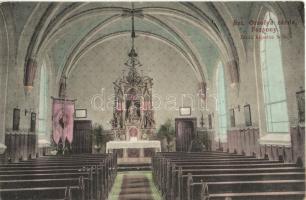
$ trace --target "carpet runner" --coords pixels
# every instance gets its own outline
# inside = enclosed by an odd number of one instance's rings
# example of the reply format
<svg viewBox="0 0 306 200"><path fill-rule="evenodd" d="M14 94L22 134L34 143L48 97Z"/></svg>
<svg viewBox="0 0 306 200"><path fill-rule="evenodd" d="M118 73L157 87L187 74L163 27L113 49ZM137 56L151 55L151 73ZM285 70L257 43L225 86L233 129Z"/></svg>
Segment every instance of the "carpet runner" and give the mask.
<svg viewBox="0 0 306 200"><path fill-rule="evenodd" d="M123 177L122 182L121 189L118 200L154 200L150 186L150 184L147 176L140 174L124 174Z"/></svg>

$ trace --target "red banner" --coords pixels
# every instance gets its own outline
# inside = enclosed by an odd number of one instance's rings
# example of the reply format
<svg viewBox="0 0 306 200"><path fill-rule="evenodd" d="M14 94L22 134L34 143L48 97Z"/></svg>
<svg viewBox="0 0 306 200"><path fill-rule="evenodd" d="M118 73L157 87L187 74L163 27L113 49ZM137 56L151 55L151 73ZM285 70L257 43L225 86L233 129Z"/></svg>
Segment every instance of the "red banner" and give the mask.
<svg viewBox="0 0 306 200"><path fill-rule="evenodd" d="M53 99L52 114L53 137L55 143L58 144L61 138L63 143L64 143L66 139L67 139L69 143L71 143L73 139L73 126L74 106L74 101L69 100L57 99Z"/></svg>

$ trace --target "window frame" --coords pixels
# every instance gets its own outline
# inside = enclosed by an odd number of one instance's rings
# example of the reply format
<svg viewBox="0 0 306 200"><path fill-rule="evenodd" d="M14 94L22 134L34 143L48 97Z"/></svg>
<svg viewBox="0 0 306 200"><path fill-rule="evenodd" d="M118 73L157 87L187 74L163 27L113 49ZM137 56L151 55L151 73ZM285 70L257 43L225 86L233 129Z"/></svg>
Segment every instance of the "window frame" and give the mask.
<svg viewBox="0 0 306 200"><path fill-rule="evenodd" d="M226 88L225 81L226 83L225 76L225 71L223 63L220 60L217 64L216 77L216 93L217 98L216 105L217 117L218 121L217 128L219 135L219 139L224 142L227 140L227 131L229 126L228 125L228 117L226 97ZM223 93L221 95L220 90L220 84L224 85L222 87L222 89ZM221 74L220 70L222 70L222 76L221 76L220 72ZM220 95L222 99L220 102ZM221 108L221 112L220 110Z"/></svg>
<svg viewBox="0 0 306 200"><path fill-rule="evenodd" d="M37 131L39 135L47 135L47 124L48 106L48 101L49 79L47 68L45 63L43 63L40 70L40 76L39 85L40 83L39 90L39 110L37 119L38 121L38 127ZM43 107L44 107L44 109L40 109ZM42 90L43 88L43 92Z"/></svg>
<svg viewBox="0 0 306 200"><path fill-rule="evenodd" d="M290 126L288 112L286 91L284 74L283 69L282 53L281 44L281 38L277 38L277 31L274 35L275 39L273 39L274 41L271 41L267 39L260 40L259 45L259 52L261 80L262 84L263 111L265 118L265 132L268 134L288 134L289 132ZM270 57L267 53L269 42L274 42L276 39L278 44L277 52L279 49L278 55L280 55L279 62L276 66L278 71L282 77L278 77L281 81L281 86L278 85L283 92L285 98L276 99L272 99L270 90L271 92L272 86L269 84L270 80L275 80L273 76L269 75L269 61ZM276 115L272 113L272 105L276 105L285 106L285 113L282 120L275 120ZM264 15L264 19L267 20L267 16L271 18L268 20L278 20L276 15L270 10L266 10ZM273 125L278 123L286 124L287 130L274 130L277 128ZM280 32L280 27L274 22L273 27L278 29L278 32ZM272 58L275 60L275 57ZM281 129L281 127L277 127Z"/></svg>

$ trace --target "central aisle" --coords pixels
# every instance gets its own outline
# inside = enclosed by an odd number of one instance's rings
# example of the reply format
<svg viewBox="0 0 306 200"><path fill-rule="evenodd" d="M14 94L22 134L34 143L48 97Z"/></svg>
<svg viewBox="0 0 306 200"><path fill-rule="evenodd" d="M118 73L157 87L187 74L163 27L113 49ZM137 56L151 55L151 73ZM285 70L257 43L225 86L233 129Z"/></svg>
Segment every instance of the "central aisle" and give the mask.
<svg viewBox="0 0 306 200"><path fill-rule="evenodd" d="M125 172L120 172L118 173L116 178L115 183L109 196L109 200L161 200L161 198L158 191L155 186L152 180L152 176L151 171L129 171Z"/></svg>

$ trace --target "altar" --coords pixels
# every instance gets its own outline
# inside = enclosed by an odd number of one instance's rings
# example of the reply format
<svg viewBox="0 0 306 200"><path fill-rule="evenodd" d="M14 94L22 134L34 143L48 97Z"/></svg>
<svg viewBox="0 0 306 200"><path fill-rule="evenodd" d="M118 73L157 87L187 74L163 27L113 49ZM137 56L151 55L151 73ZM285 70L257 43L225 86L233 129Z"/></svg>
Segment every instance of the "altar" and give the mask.
<svg viewBox="0 0 306 200"><path fill-rule="evenodd" d="M161 146L160 141L156 140L141 140L139 141L111 141L106 144L106 152L109 153L117 153L117 155L118 161L117 159L118 164L150 164L151 162L151 158L156 152L160 152L161 150Z"/></svg>
<svg viewBox="0 0 306 200"><path fill-rule="evenodd" d="M154 114L152 90L153 83L153 79L150 77L138 72L138 68L142 66L137 57L138 57L134 47L134 39L135 37L133 15L132 16L132 47L128 55L128 60L124 63L128 70L128 71L123 70L123 73L113 82L114 86L114 100L113 115L110 121L112 128L112 133L114 137L114 141L107 142L106 151L109 153L116 153L118 157L118 164L147 164L151 163L151 158L156 152L161 151L160 141L155 140L156 138L156 132Z"/></svg>

